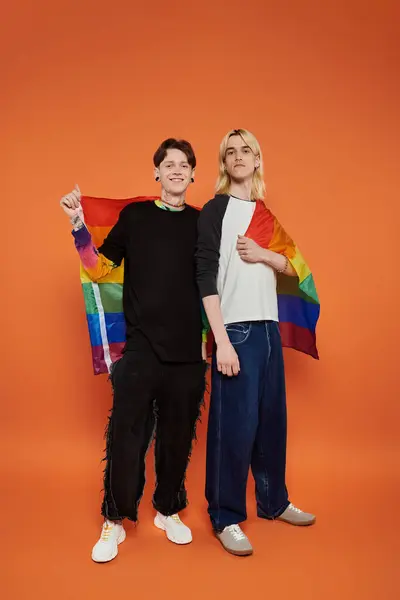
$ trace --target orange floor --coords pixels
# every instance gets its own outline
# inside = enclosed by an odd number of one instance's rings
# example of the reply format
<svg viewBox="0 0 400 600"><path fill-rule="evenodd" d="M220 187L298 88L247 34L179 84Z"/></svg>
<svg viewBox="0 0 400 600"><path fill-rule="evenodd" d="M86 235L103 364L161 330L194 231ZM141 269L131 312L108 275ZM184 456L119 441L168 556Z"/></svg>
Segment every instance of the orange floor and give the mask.
<svg viewBox="0 0 400 600"><path fill-rule="evenodd" d="M101 520L98 514L101 483L101 467L98 463L102 448L100 418L106 415L107 391L104 383L104 404L96 410L95 428L87 427L87 439L71 434L70 438L29 434L25 443L31 450L28 458L22 446L15 462L11 460L2 470L1 476L7 500L3 509L2 586L4 600L29 600L35 598L73 600L150 598L206 598L239 599L245 596L327 600L395 600L398 564L398 525L396 517L396 493L392 468L397 468L390 447L350 444L344 431L333 435L317 425L324 411L310 402L304 410L298 404L290 409L290 432L288 482L293 502L317 514L317 525L309 528L296 528L285 524L256 519L251 481L248 496L248 520L244 527L255 548L254 556L242 558L227 555L211 533L203 494L205 426L201 426L188 477L188 486L191 502L183 517L193 530L194 542L185 548L170 543L152 524L151 491L154 481L151 454L148 463L148 481L140 512L140 524L135 528L129 523L127 540L120 548L120 555L111 564L101 565L91 562L90 552L99 532ZM5 438L2 455L7 457L16 444Z"/></svg>

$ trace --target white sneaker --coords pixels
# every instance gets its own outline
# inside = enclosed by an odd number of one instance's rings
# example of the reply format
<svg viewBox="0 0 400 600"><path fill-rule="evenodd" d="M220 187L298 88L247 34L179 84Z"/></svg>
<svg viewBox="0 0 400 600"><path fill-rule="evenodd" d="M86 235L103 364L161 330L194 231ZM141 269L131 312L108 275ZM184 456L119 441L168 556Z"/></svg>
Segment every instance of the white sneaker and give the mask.
<svg viewBox="0 0 400 600"><path fill-rule="evenodd" d="M234 525L227 526L220 532L216 532L216 535L224 548L229 553L240 556L245 556L253 554L253 549L249 540L238 524L232 524Z"/></svg>
<svg viewBox="0 0 400 600"><path fill-rule="evenodd" d="M290 503L286 509L277 519L293 525L300 526L307 526L315 524L316 519L315 515L303 511L296 507L291 503Z"/></svg>
<svg viewBox="0 0 400 600"><path fill-rule="evenodd" d="M177 544L188 544L192 542L192 534L190 529L182 522L177 514L170 516L165 516L158 512L153 522L156 527L166 532L167 538L171 541Z"/></svg>
<svg viewBox="0 0 400 600"><path fill-rule="evenodd" d="M92 560L99 563L108 562L115 558L118 553L118 545L124 541L126 537L126 533L121 523L106 520L103 524L101 536L93 548L92 553Z"/></svg>

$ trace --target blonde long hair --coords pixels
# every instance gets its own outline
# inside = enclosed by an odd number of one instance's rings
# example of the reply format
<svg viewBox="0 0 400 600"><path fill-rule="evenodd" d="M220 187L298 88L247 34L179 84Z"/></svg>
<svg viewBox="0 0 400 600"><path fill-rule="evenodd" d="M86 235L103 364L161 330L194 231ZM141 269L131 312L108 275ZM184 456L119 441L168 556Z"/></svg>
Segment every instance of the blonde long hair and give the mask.
<svg viewBox="0 0 400 600"><path fill-rule="evenodd" d="M220 146L219 155L219 174L216 185L216 194L229 194L231 179L225 167L225 159L226 151L230 137L235 135L239 135L247 146L249 146L255 157L259 158L259 167L254 171L251 192L251 200L263 199L266 191L264 180L263 163L261 148L255 136L247 130L243 129L235 129L228 132L223 139Z"/></svg>

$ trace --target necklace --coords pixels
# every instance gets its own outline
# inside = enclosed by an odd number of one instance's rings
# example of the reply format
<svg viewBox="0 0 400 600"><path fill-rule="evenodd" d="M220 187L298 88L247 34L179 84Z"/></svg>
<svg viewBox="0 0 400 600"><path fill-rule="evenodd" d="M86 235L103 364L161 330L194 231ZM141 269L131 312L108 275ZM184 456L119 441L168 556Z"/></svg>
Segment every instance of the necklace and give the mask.
<svg viewBox="0 0 400 600"><path fill-rule="evenodd" d="M174 204L162 199L160 201L164 204L165 204L174 208L180 208L185 206L185 200L183 203L179 204Z"/></svg>

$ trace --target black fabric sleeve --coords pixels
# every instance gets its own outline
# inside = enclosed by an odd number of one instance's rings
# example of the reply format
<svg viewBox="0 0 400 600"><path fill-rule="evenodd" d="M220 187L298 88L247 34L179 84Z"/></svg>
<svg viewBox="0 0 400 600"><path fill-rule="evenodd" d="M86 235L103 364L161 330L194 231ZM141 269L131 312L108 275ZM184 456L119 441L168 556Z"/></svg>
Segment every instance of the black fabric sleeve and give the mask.
<svg viewBox="0 0 400 600"><path fill-rule="evenodd" d="M108 259L112 261L115 265L120 266L121 262L125 258L127 242L128 220L130 218L131 210L131 205L127 205L121 212L118 220L105 239L102 245L98 248L98 252L104 255Z"/></svg>
<svg viewBox="0 0 400 600"><path fill-rule="evenodd" d="M229 196L217 196L203 207L198 220L198 237L196 255L196 276L201 298L218 294L217 287L217 279L219 267L220 248L222 227L222 222L229 200Z"/></svg>

